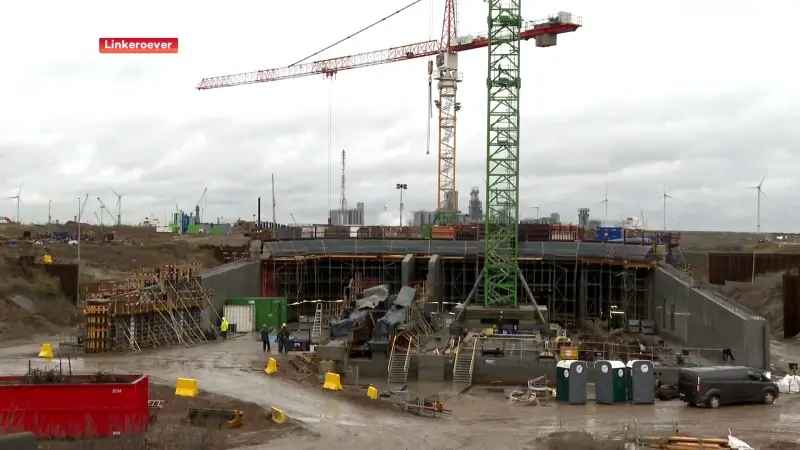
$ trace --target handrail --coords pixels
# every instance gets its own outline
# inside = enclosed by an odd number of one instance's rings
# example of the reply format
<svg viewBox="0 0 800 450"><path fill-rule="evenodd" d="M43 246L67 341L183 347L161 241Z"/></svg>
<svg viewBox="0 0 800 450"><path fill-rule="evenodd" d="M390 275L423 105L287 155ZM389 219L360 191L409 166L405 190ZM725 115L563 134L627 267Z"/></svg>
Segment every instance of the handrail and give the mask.
<svg viewBox="0 0 800 450"><path fill-rule="evenodd" d="M460 352L461 347L462 339L463 338L459 337L454 354L453 367L453 375L455 376L456 372L458 359Z"/></svg>
<svg viewBox="0 0 800 450"><path fill-rule="evenodd" d="M475 339L473 344L472 353L470 364L470 368L469 372L470 376L470 380L472 377L474 369L474 363L478 341L479 340Z"/></svg>
<svg viewBox="0 0 800 450"><path fill-rule="evenodd" d="M764 318L748 308L729 298L723 296L706 288L697 280L681 272L677 269L664 265L659 265L663 272L686 286L688 290L692 290L703 296L722 307L746 319L764 320Z"/></svg>
<svg viewBox="0 0 800 450"><path fill-rule="evenodd" d="M389 360L387 366L387 370L390 374L391 372L391 367L392 363L395 353L395 344L397 337L396 333L392 340L391 345L392 343L392 348L390 352L390 355Z"/></svg>
<svg viewBox="0 0 800 450"><path fill-rule="evenodd" d="M406 355L404 366L404 373L408 373L410 362L410 356L411 344L413 340L413 337L409 337L408 349Z"/></svg>

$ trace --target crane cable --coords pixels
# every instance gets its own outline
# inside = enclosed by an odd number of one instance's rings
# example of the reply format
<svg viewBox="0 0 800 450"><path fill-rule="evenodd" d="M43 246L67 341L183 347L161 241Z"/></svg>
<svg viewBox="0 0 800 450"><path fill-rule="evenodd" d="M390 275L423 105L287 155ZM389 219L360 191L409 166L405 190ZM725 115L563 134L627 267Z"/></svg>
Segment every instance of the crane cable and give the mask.
<svg viewBox="0 0 800 450"><path fill-rule="evenodd" d="M333 77L328 80L329 84L328 89L328 100L327 123L327 142L328 164L328 220L330 220L330 212L332 209L332 95Z"/></svg>
<svg viewBox="0 0 800 450"><path fill-rule="evenodd" d="M422 2L422 0L416 0L411 3L371 24L317 51L289 65L289 67L299 64L305 61L350 39L372 28L415 5Z"/></svg>
<svg viewBox="0 0 800 450"><path fill-rule="evenodd" d="M426 155L430 155L432 127L433 111L432 79L433 64L433 60L429 57L427 62L428 66L428 113L427 124L426 147ZM428 32L429 36L429 41L431 41L433 37L433 13L434 9L433 4L433 0L429 0L429 28Z"/></svg>

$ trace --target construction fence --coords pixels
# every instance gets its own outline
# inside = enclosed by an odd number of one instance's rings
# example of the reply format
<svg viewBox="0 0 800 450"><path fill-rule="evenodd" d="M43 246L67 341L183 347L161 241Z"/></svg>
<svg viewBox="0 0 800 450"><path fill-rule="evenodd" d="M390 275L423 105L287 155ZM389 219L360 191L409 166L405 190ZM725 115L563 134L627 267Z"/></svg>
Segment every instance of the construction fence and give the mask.
<svg viewBox="0 0 800 450"><path fill-rule="evenodd" d="M793 268L800 267L800 254L762 253L748 252L750 253L709 253L707 267L709 284L724 285L726 281L743 282L749 282L759 275L782 272Z"/></svg>

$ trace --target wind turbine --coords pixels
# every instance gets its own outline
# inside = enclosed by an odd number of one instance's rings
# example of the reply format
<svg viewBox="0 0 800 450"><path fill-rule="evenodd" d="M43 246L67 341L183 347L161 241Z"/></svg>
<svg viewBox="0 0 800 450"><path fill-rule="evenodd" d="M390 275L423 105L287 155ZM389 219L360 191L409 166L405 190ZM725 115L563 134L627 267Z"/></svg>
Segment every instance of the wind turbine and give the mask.
<svg viewBox="0 0 800 450"><path fill-rule="evenodd" d="M765 194L762 189L763 184L767 175L766 172L758 184L758 185L751 187L751 189L757 189L757 233L761 233L760 213L761 201L761 197L766 195Z"/></svg>
<svg viewBox="0 0 800 450"><path fill-rule="evenodd" d="M117 215L117 226L121 226L121 218L122 200L123 196L119 194L112 188L111 190L117 198L116 207L115 207Z"/></svg>
<svg viewBox="0 0 800 450"><path fill-rule="evenodd" d="M608 205L609 201L608 196L608 184L606 184L605 189L605 195L604 199L600 202L600 204L604 204L605 208L605 215L604 220L608 220Z"/></svg>
<svg viewBox="0 0 800 450"><path fill-rule="evenodd" d="M9 199L16 200L16 219L19 224L23 224L20 218L20 214L21 192L24 186L24 182L20 187L17 194L15 196L7 197L4 199Z"/></svg>
<svg viewBox="0 0 800 450"><path fill-rule="evenodd" d="M663 201L663 231L667 232L667 200L669 199L674 199L675 198L667 194L666 189L664 188L662 197Z"/></svg>

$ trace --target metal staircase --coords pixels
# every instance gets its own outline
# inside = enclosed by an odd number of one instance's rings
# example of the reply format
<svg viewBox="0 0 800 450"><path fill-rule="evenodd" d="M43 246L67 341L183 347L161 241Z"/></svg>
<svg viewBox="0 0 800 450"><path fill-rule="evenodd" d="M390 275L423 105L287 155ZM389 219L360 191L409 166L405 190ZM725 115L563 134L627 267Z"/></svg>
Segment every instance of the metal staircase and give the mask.
<svg viewBox="0 0 800 450"><path fill-rule="evenodd" d="M388 365L388 384L391 386L406 386L407 382L408 374L410 363L410 349L414 338L409 337L408 347L403 348L396 345L397 337L394 337Z"/></svg>
<svg viewBox="0 0 800 450"><path fill-rule="evenodd" d="M323 303L318 301L316 305L313 324L312 326L311 337L312 342L316 342L320 339L322 335L323 317Z"/></svg>
<svg viewBox="0 0 800 450"><path fill-rule="evenodd" d="M453 385L463 390L472 385L473 371L478 339L473 337L471 342L462 340L459 344L456 352L453 370Z"/></svg>

